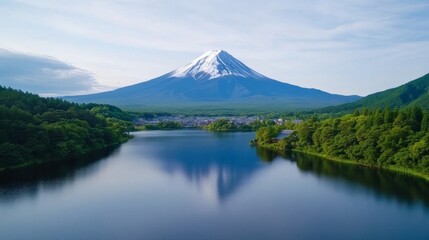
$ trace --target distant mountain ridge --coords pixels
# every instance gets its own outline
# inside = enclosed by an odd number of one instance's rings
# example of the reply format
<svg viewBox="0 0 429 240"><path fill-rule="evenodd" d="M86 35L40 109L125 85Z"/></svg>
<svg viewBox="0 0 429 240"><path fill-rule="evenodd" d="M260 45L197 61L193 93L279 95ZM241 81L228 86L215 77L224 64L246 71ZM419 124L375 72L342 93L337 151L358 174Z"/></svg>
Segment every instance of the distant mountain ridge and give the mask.
<svg viewBox="0 0 429 240"><path fill-rule="evenodd" d="M188 64L159 77L148 81L102 93L78 96L69 96L64 99L76 102L83 102L106 103L128 109L139 110L168 111L177 110L226 111L258 110L263 111L288 110L299 110L323 107L355 101L361 97L357 96L345 96L332 94L315 89L304 88L271 79L251 69L228 53L222 50L212 50L205 53Z"/></svg>
<svg viewBox="0 0 429 240"><path fill-rule="evenodd" d="M412 106L417 106L421 107L425 109L429 109L429 74L426 75L411 81L398 87L375 93L367 96L357 101L333 107L328 107L322 111L350 111L355 109L364 108L372 109L375 108L398 108Z"/></svg>

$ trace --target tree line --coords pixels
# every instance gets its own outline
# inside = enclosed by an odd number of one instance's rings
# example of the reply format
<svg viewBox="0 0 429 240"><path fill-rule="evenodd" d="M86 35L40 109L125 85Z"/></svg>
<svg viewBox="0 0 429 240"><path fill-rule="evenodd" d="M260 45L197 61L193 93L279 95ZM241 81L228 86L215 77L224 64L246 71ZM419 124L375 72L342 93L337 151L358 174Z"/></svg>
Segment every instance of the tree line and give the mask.
<svg viewBox="0 0 429 240"><path fill-rule="evenodd" d="M265 127L258 130L256 134L256 140L259 145L273 147L284 151L295 150L303 151L338 159L353 161L364 165L402 169L408 169L429 175L429 112L415 106L406 108L393 110L388 108L373 110L357 110L352 114L320 120L316 116L298 124L287 123L287 125L274 127ZM286 128L296 130L290 136L277 142L272 140L281 130Z"/></svg>
<svg viewBox="0 0 429 240"><path fill-rule="evenodd" d="M129 132L132 128L129 115L114 106L94 104L75 104L56 98L43 98L33 94L0 86L0 169L22 166L37 163L77 158L89 152L124 142L130 138Z"/></svg>
<svg viewBox="0 0 429 240"><path fill-rule="evenodd" d="M248 124L237 124L230 120L222 118L212 122L203 128L209 131L218 132L222 132L243 131L255 131L260 128L264 126L272 126L276 124L271 120L254 121Z"/></svg>
<svg viewBox="0 0 429 240"><path fill-rule="evenodd" d="M137 127L138 130L171 130L182 129L183 127L181 123L173 121L164 121L154 124L148 124L140 126Z"/></svg>

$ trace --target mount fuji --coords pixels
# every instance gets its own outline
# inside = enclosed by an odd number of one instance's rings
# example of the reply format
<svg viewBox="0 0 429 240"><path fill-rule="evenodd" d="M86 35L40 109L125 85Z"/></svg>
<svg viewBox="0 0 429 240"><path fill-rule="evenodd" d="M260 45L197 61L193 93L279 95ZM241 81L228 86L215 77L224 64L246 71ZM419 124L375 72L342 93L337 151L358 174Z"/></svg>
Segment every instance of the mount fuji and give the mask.
<svg viewBox="0 0 429 240"><path fill-rule="evenodd" d="M275 80L269 78L253 70L223 50L212 50L205 53L188 64L164 75L148 81L106 92L87 95L63 97L65 99L80 103L103 103L115 105L127 109L134 110L157 111L224 111L228 112L245 111L303 110L342 104L358 100L360 96L347 96L332 94L315 89L304 88Z"/></svg>

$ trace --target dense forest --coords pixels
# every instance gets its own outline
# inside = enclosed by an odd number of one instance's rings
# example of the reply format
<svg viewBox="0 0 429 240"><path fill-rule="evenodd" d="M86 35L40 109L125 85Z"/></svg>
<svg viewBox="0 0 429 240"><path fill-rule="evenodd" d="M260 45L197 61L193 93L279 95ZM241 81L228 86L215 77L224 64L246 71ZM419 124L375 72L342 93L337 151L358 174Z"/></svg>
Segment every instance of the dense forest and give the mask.
<svg viewBox="0 0 429 240"><path fill-rule="evenodd" d="M319 112L328 112L335 113L347 111L352 111L356 109L369 108L367 109L393 108L397 108L417 106L427 110L429 110L429 74L426 75L402 85L395 88L390 89L372 94L365 97L357 101L340 105L317 110Z"/></svg>
<svg viewBox="0 0 429 240"><path fill-rule="evenodd" d="M42 98L37 95L16 90L10 88L0 87L0 169L16 167L51 161L58 161L76 158L92 151L97 150L123 142L130 138L129 132L132 126L129 115L114 106L93 104L75 104L56 98Z"/></svg>
<svg viewBox="0 0 429 240"><path fill-rule="evenodd" d="M320 120L312 118L298 124L289 123L284 126L263 127L257 131L256 138L258 145L280 149L284 151L297 150L316 154L335 159L353 162L364 165L389 168L406 171L410 170L429 176L429 113L418 107L411 107L398 110L392 110L388 108L381 110L357 110L352 114ZM292 129L296 131L288 137L276 142L273 138L284 128Z"/></svg>

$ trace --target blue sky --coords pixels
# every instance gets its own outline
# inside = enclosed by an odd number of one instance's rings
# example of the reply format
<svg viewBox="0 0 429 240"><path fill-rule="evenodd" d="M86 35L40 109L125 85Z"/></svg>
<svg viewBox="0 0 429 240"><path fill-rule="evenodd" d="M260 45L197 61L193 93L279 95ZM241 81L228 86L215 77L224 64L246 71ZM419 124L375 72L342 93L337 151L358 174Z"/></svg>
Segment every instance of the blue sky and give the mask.
<svg viewBox="0 0 429 240"><path fill-rule="evenodd" d="M43 0L32 1L28 0L16 1L0 0L0 64L8 63L8 70L0 66L0 84L13 86L47 95L59 95L101 91L149 80L182 66L209 49L224 49L256 71L275 79L304 87L318 88L332 93L364 95L400 85L423 75L429 72L429 2L413 0L407 1L386 0L370 1L365 0L333 1L312 0L308 1L256 1L252 0L242 1L213 0L209 1L115 0L92 1L82 0L67 1ZM20 65L27 66L33 61L32 70L21 69Z"/></svg>

